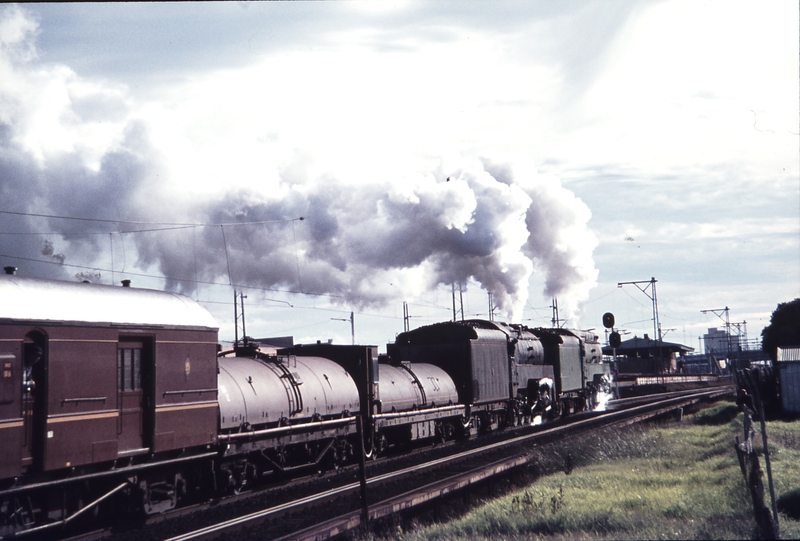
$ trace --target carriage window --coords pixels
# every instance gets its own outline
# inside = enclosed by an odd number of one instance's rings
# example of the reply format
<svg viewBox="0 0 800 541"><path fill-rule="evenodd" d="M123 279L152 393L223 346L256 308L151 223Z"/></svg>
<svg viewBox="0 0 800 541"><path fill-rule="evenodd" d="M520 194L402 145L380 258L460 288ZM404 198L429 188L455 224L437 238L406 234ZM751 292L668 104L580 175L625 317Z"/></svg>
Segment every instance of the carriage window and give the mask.
<svg viewBox="0 0 800 541"><path fill-rule="evenodd" d="M13 402L14 398L14 391L17 384L17 380L14 376L14 367L16 359L15 355L11 353L0 353L0 403L6 403Z"/></svg>
<svg viewBox="0 0 800 541"><path fill-rule="evenodd" d="M136 390L141 389L141 347L119 347L118 352L117 364L118 372L118 384L120 390Z"/></svg>

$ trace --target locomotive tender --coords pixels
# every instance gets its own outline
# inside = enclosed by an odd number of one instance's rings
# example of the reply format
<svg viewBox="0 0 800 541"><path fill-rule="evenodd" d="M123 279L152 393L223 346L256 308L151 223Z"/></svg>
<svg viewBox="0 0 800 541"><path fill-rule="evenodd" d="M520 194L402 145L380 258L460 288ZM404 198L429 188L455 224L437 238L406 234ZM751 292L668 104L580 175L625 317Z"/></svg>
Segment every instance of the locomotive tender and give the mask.
<svg viewBox="0 0 800 541"><path fill-rule="evenodd" d="M240 488L264 476L327 463L342 464L361 445L356 437L359 417L363 424L366 451L373 456L391 445L416 440L466 436L594 405L596 393L610 391L610 366L602 363L597 337L589 332L531 328L480 320L440 323L400 334L380 357L375 346L303 345L280 350L277 356L265 354L249 339L227 351L219 350L217 324L206 310L184 295L145 289L25 278L10 274L0 276L0 535L40 531L98 511L101 506L158 513L175 507L180 500L193 501Z"/></svg>

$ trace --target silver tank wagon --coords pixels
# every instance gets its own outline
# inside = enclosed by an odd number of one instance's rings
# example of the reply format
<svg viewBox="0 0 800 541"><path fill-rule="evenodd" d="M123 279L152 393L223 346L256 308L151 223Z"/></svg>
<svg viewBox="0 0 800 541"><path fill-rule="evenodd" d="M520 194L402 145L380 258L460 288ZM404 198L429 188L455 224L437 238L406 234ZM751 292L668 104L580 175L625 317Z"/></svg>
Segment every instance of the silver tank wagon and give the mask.
<svg viewBox="0 0 800 541"><path fill-rule="evenodd" d="M347 371L332 361L317 357L300 357L289 356L265 359L238 357L219 357L219 398L221 430L227 431L306 421L339 417L348 412L357 413L360 407L358 391L354 381Z"/></svg>
<svg viewBox="0 0 800 541"><path fill-rule="evenodd" d="M399 366L384 364L379 364L379 376L378 395L381 405L381 412L403 411L444 406L458 403L458 396L455 384L448 374L439 367L425 363L404 363Z"/></svg>

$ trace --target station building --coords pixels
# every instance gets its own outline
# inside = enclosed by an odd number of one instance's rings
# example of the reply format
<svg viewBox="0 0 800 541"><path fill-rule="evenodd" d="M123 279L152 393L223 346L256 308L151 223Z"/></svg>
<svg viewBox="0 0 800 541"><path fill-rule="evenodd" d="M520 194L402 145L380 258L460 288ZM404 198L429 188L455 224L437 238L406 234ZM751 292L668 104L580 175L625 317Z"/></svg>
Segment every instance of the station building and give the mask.
<svg viewBox="0 0 800 541"><path fill-rule="evenodd" d="M647 333L641 338L637 336L621 342L620 347L616 348L617 364L618 373L640 373L651 374L676 373L680 371L684 363L684 356L688 353L694 351L694 348L681 344L651 339ZM614 350L609 346L604 346L603 355L614 355Z"/></svg>

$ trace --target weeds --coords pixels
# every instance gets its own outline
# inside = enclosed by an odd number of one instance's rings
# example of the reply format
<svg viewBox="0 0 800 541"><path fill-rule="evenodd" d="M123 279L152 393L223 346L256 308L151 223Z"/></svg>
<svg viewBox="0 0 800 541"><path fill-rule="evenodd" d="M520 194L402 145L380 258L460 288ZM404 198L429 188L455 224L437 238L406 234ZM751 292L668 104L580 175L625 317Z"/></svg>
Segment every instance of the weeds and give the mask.
<svg viewBox="0 0 800 541"><path fill-rule="evenodd" d="M557 494L550 497L549 502L546 502L546 496L543 492L538 500L527 490L521 495L514 495L511 500L511 505L512 511L517 513L540 514L544 514L548 508L553 516L560 511L564 506L564 494L563 485L559 487Z"/></svg>
<svg viewBox="0 0 800 541"><path fill-rule="evenodd" d="M485 503L458 519L393 536L404 541L510 539L521 541L537 539L661 539L750 538L754 533L751 506L732 444L733 437L741 431L741 419L732 403L724 402L676 422L663 423L655 427L639 426L604 431L567 442L538 447L532 453L533 469L542 476L534 483L498 499ZM779 502L786 521L780 524L783 535L798 537L800 525L789 518L800 503L800 472L795 472L800 455L800 421L768 428L771 448Z"/></svg>

